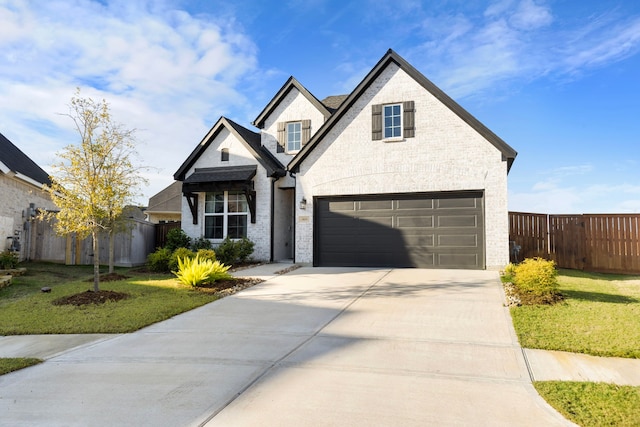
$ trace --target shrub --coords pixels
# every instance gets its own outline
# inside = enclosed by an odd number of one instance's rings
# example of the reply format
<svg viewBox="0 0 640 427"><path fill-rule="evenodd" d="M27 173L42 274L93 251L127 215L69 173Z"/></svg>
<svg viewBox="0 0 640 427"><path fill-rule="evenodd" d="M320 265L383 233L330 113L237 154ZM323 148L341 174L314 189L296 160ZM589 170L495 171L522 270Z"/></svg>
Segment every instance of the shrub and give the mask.
<svg viewBox="0 0 640 427"><path fill-rule="evenodd" d="M213 263L209 260L200 260L196 254L195 258L188 257L177 257L178 271L172 271L177 277L179 282L191 286L197 286L208 280L213 268Z"/></svg>
<svg viewBox="0 0 640 427"><path fill-rule="evenodd" d="M180 247L173 251L170 258L168 265L168 271L175 271L179 269L179 265L178 260L180 258L184 259L185 258L193 259L195 257L195 253L189 249L184 247Z"/></svg>
<svg viewBox="0 0 640 427"><path fill-rule="evenodd" d="M209 259L201 259L199 254L192 258L188 257L177 257L178 271L173 271L179 282L193 287L198 286L204 283L212 283L218 280L234 279L228 272L230 266L226 266L217 261L214 262Z"/></svg>
<svg viewBox="0 0 640 427"><path fill-rule="evenodd" d="M201 259L208 259L214 262L217 260L215 251L211 249L198 249L196 253L200 258Z"/></svg>
<svg viewBox="0 0 640 427"><path fill-rule="evenodd" d="M559 289L557 279L557 271L555 267L555 263L541 258L529 258L513 268L513 283L517 289L523 303L527 304L546 303L552 303L562 298Z"/></svg>
<svg viewBox="0 0 640 427"><path fill-rule="evenodd" d="M159 248L154 252L149 254L147 258L147 266L151 271L160 272L166 272L170 271L169 267L169 263L171 258L171 251L166 248Z"/></svg>
<svg viewBox="0 0 640 427"><path fill-rule="evenodd" d="M212 269L207 280L211 283L220 280L231 280L234 278L228 272L231 266L224 265L218 261L214 261L212 267Z"/></svg>
<svg viewBox="0 0 640 427"><path fill-rule="evenodd" d="M216 256L219 261L224 264L229 265L234 265L238 256L238 245L232 240L226 237L223 242L216 248Z"/></svg>
<svg viewBox="0 0 640 427"><path fill-rule="evenodd" d="M5 252L0 253L0 269L12 269L17 267L19 260L16 254L8 250L3 251Z"/></svg>
<svg viewBox="0 0 640 427"><path fill-rule="evenodd" d="M512 282L514 277L515 273L516 264L510 263L505 267L505 268L503 272L502 279L507 282Z"/></svg>
<svg viewBox="0 0 640 427"><path fill-rule="evenodd" d="M250 257L254 250L254 243L250 240L246 238L236 241L226 238L216 249L216 256L218 260L227 265L233 265L239 262L246 262Z"/></svg>
<svg viewBox="0 0 640 427"><path fill-rule="evenodd" d="M238 245L238 260L241 262L246 262L253 253L255 244L246 237L241 240L235 243Z"/></svg>
<svg viewBox="0 0 640 427"><path fill-rule="evenodd" d="M189 248L191 245L191 238L180 228L173 228L167 233L166 240L165 248L169 249L172 252L179 248Z"/></svg>
<svg viewBox="0 0 640 427"><path fill-rule="evenodd" d="M193 240L192 247L191 245L192 250L196 251L196 252L200 250L201 249L212 249L212 245L211 241L203 237L199 237L199 238Z"/></svg>

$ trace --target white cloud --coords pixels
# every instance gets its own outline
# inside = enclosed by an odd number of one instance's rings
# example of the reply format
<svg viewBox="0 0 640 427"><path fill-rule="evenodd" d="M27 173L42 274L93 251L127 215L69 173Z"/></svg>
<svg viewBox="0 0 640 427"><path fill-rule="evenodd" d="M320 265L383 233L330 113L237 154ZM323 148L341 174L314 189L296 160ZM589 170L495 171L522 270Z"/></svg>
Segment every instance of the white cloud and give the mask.
<svg viewBox="0 0 640 427"><path fill-rule="evenodd" d="M34 0L3 3L0 7L0 59L5 65L0 70L0 96L11 101L0 105L0 131L45 169L52 163L54 153L68 143L75 142L70 119L59 114L68 112L67 105L77 86L83 96L106 100L110 103L115 120L130 128L136 128L144 164L158 168L149 174L153 185L143 191L150 196L171 182L171 176L221 114L228 114L247 101L235 87L256 65L256 47L232 19L217 20L210 16L193 16L154 2L113 1L106 4L88 0L61 2L38 2Z"/></svg>
<svg viewBox="0 0 640 427"><path fill-rule="evenodd" d="M553 18L549 8L538 4L532 0L524 0L519 3L516 11L510 16L509 21L515 28L526 30L535 29L549 25L553 20Z"/></svg>
<svg viewBox="0 0 640 427"><path fill-rule="evenodd" d="M462 12L458 9L453 13L432 12L423 8L422 42L410 51L409 59L421 69L433 70L430 75L444 90L455 98L480 95L490 87L495 98L498 85L508 87L514 83L520 84L549 75L558 76L573 75L587 69L604 66L627 58L640 50L640 17L632 16L625 18L614 12L590 16L576 24L563 16L555 16L550 4L537 0L500 0L488 5L481 16L476 16L471 8Z"/></svg>

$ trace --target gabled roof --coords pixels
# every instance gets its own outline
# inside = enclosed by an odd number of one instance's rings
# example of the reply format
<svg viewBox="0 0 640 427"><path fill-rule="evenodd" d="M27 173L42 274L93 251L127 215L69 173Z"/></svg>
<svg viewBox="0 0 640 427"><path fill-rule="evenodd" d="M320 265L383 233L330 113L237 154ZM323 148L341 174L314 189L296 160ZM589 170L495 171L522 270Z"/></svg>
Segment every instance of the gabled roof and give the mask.
<svg viewBox="0 0 640 427"><path fill-rule="evenodd" d="M267 171L268 176L284 176L285 172L284 167L266 148L261 145L260 134L251 131L225 117L221 117L180 167L174 175L174 179L178 181L184 181L186 173L206 150L222 129L226 129L234 135L237 139L243 143L256 159Z"/></svg>
<svg viewBox="0 0 640 427"><path fill-rule="evenodd" d="M51 185L51 181L48 173L41 168L4 136L0 132L0 171L5 174L12 172L18 176L36 185Z"/></svg>
<svg viewBox="0 0 640 427"><path fill-rule="evenodd" d="M303 86L292 76L291 76L280 89L268 104L257 117L252 124L260 129L264 128L264 123L266 119L282 101L292 89L296 89L304 96L322 113L326 120L331 114L325 105L321 102Z"/></svg>
<svg viewBox="0 0 640 427"><path fill-rule="evenodd" d="M340 106L314 135L310 140L290 162L287 169L295 172L303 161L315 147L339 121L342 117L353 105L356 101L369 87L375 80L390 64L394 63L404 71L447 107L498 149L502 154L503 160L507 161L508 171L518 153L504 141L485 126L440 89L393 50L389 49L381 59L346 99L342 102Z"/></svg>

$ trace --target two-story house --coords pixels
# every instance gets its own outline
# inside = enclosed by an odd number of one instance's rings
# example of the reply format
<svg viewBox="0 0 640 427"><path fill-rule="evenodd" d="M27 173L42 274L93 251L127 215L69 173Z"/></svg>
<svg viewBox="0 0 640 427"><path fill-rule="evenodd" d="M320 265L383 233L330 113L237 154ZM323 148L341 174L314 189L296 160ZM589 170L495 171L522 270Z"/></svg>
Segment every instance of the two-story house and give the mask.
<svg viewBox="0 0 640 427"><path fill-rule="evenodd" d="M320 101L293 77L288 80L253 122L256 132L223 117L216 123L173 176L182 183L182 228L193 238L204 236L216 243L228 237L233 239L247 237L256 243L254 258L262 260L290 259L319 266L358 266L444 268L499 268L508 263L507 175L517 153L395 52L390 49L349 95L330 97Z"/></svg>

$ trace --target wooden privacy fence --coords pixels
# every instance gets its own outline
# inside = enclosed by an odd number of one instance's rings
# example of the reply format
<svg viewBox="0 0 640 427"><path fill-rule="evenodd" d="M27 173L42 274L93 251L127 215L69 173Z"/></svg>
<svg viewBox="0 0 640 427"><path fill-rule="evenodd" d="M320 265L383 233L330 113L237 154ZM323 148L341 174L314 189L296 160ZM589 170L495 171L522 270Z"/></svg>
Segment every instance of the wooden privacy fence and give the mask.
<svg viewBox="0 0 640 427"><path fill-rule="evenodd" d="M519 246L519 252L511 251L511 262L520 261L525 258L538 257L554 260L558 267L598 272L640 274L640 214L595 214L573 215L553 215L517 212L509 212L509 227L512 246Z"/></svg>
<svg viewBox="0 0 640 427"><path fill-rule="evenodd" d="M164 247L167 241L166 237L168 232L172 229L181 228L181 221L173 222L155 224L155 234L154 247L159 248Z"/></svg>

